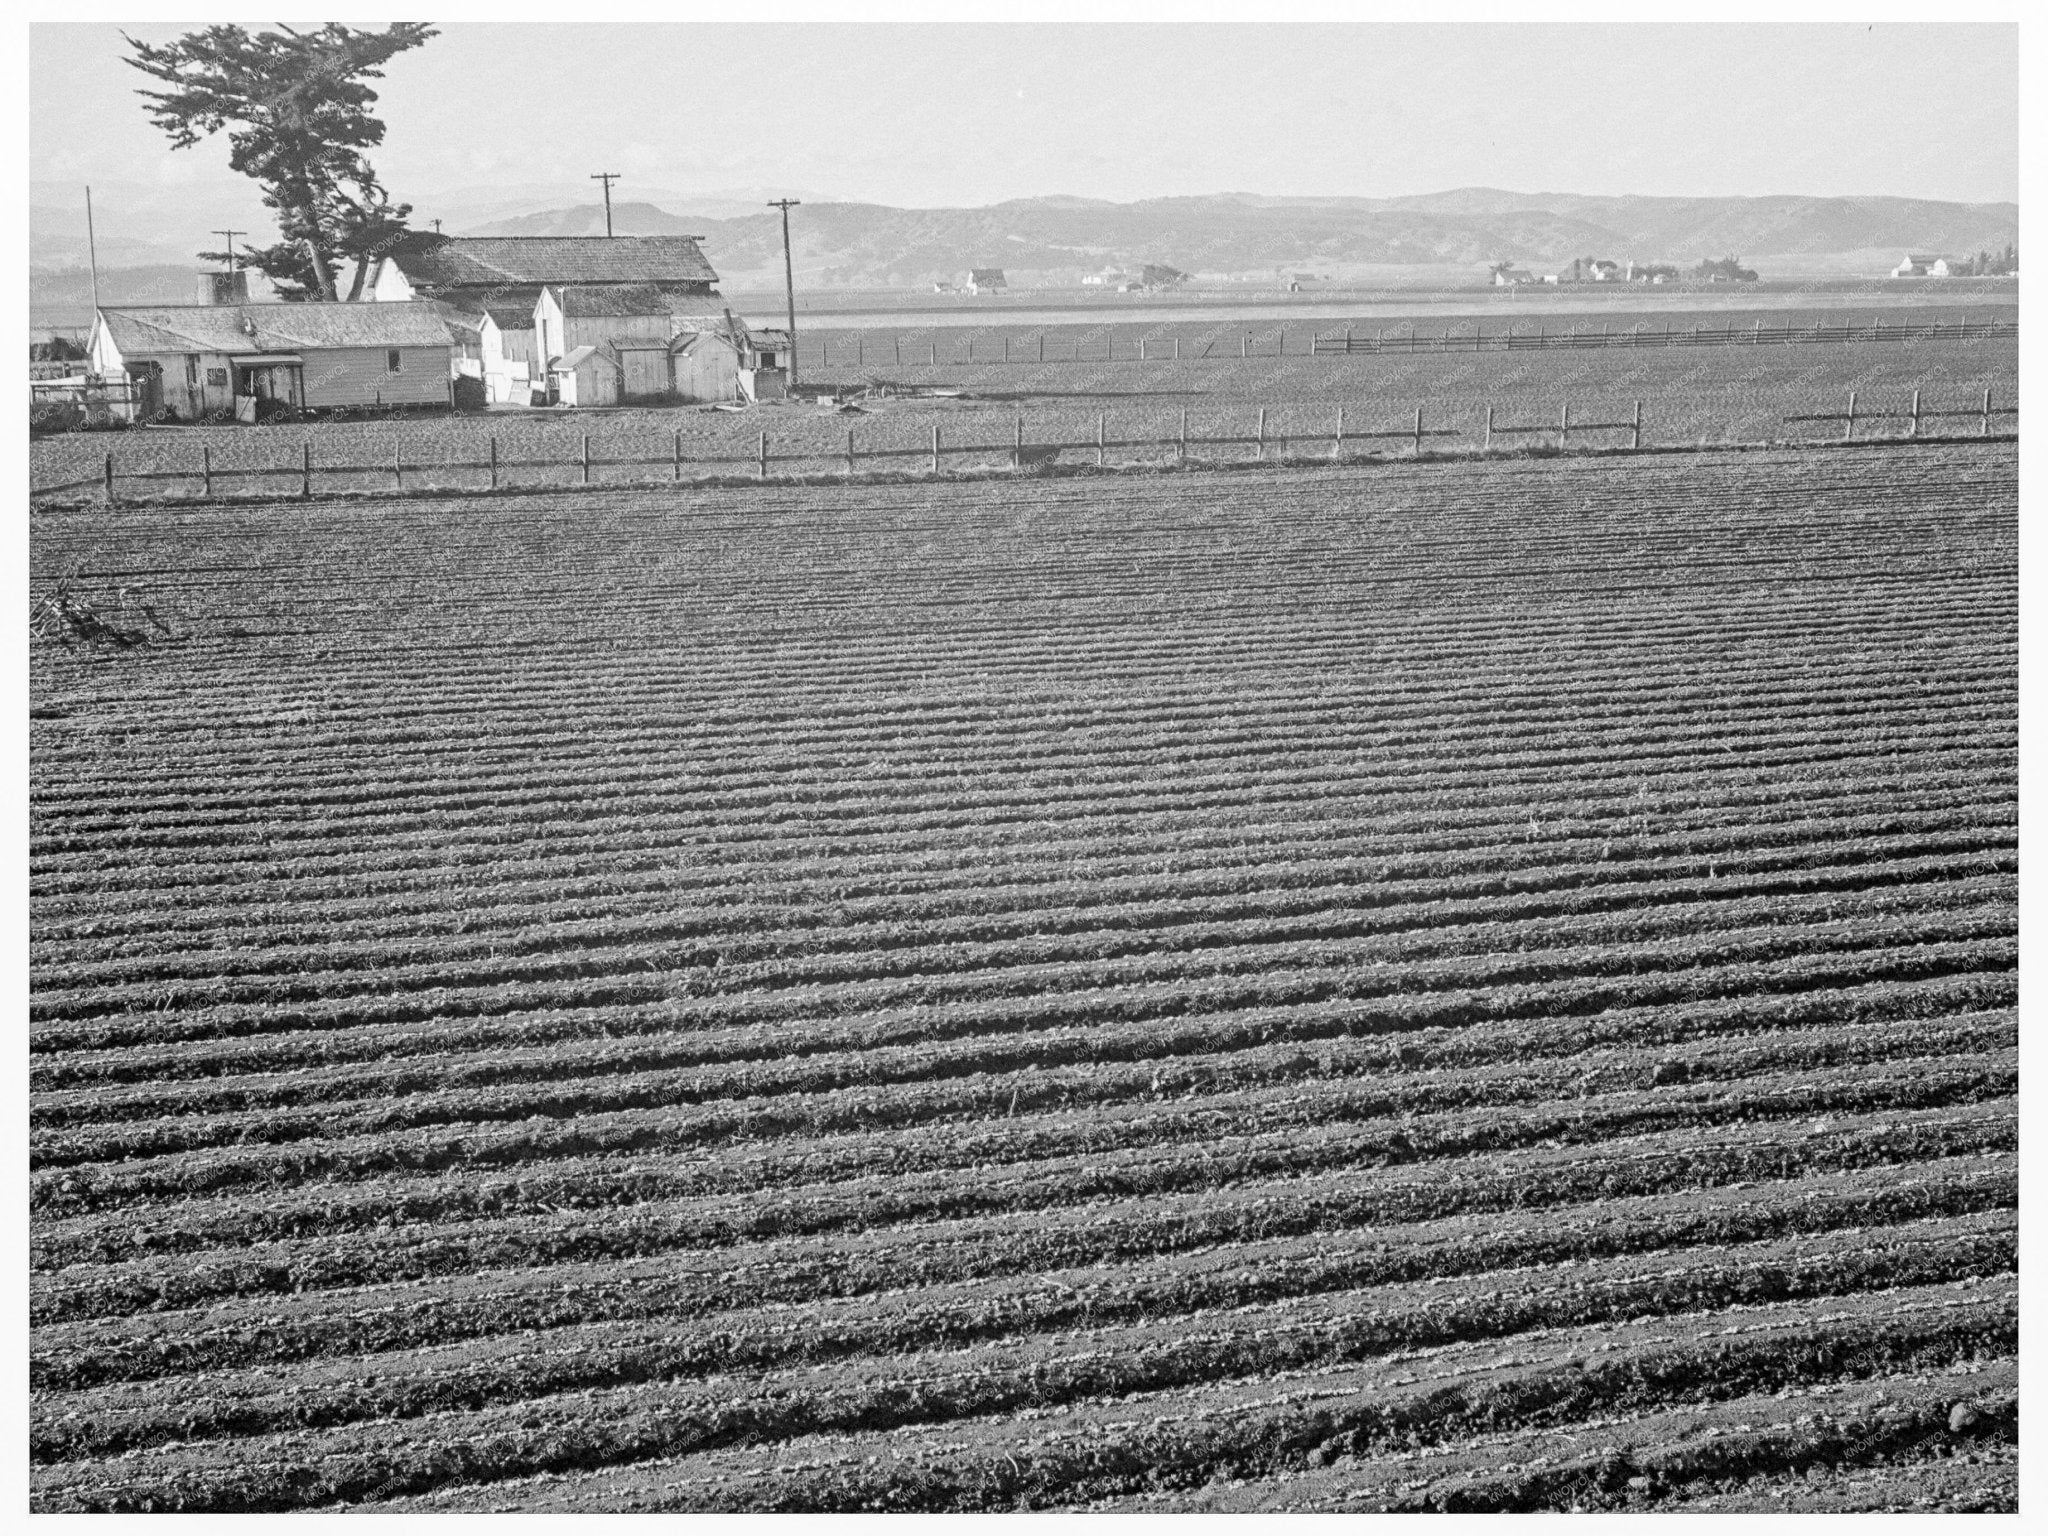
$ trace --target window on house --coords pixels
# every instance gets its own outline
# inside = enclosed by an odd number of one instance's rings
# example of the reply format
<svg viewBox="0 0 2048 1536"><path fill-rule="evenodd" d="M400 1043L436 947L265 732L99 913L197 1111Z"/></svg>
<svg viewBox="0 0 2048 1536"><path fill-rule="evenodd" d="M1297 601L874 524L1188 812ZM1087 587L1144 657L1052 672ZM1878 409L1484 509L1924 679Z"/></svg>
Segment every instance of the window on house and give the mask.
<svg viewBox="0 0 2048 1536"><path fill-rule="evenodd" d="M207 385L214 387L225 387L228 383L228 370L224 368L208 368L207 373Z"/></svg>
<svg viewBox="0 0 2048 1536"><path fill-rule="evenodd" d="M401 352L396 349L387 350L386 359L387 372L394 374L401 372Z"/></svg>

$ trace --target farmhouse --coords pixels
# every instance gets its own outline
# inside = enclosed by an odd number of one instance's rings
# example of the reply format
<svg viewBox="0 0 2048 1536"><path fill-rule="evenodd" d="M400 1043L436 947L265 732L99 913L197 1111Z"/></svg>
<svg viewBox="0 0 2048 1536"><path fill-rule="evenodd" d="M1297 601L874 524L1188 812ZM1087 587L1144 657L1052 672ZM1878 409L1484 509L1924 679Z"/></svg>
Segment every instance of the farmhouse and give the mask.
<svg viewBox="0 0 2048 1536"><path fill-rule="evenodd" d="M247 421L275 409L447 404L451 401L452 347L446 316L435 304L395 303L376 306L299 303L101 307L96 315L88 347L92 371L111 382L127 381L132 401L117 412L126 419L151 419L163 412L187 420L229 412Z"/></svg>
<svg viewBox="0 0 2048 1536"><path fill-rule="evenodd" d="M1940 259L1934 256L1906 254L1898 266L1893 269L1890 275L1896 278L1929 276L1932 268Z"/></svg>
<svg viewBox="0 0 2048 1536"><path fill-rule="evenodd" d="M714 296L717 277L693 236L554 237L452 237L435 234L411 234L370 265L357 299L381 302L405 302L425 298L506 303L514 290L534 291L543 286L656 288L666 299L690 302Z"/></svg>
<svg viewBox="0 0 2048 1536"><path fill-rule="evenodd" d="M1007 285L1004 269L994 268L970 269L964 287L965 292L977 294L1006 289Z"/></svg>
<svg viewBox="0 0 2048 1536"><path fill-rule="evenodd" d="M1495 266L1492 273L1494 286L1517 286L1534 283L1536 279L1529 270L1508 265Z"/></svg>

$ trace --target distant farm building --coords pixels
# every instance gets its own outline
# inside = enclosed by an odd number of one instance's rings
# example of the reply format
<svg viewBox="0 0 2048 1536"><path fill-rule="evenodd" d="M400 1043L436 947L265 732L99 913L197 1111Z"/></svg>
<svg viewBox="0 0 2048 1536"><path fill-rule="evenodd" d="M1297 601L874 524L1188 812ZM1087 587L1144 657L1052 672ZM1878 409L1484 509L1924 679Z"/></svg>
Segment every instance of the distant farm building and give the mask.
<svg viewBox="0 0 2048 1536"><path fill-rule="evenodd" d="M489 403L528 404L535 383L545 376L544 360L537 361L534 315L539 288L509 288L488 297L464 294L438 302L450 319L474 327L480 371Z"/></svg>
<svg viewBox="0 0 2048 1536"><path fill-rule="evenodd" d="M408 405L445 405L450 403L453 347L445 314L427 302L362 305L261 303L257 304L101 307L97 312L88 348L93 373L129 385L130 402L116 412L126 419L152 419L163 413L187 420L230 414L247 421L276 410Z"/></svg>
<svg viewBox="0 0 2048 1536"><path fill-rule="evenodd" d="M1494 286L1517 286L1535 283L1536 278L1528 269L1502 264L1492 268L1492 281Z"/></svg>
<svg viewBox="0 0 2048 1536"><path fill-rule="evenodd" d="M1934 256L1908 254L1902 260L1900 264L1893 269L1890 275L1895 278L1916 277L1926 277L1930 275L1933 267L1942 259Z"/></svg>
<svg viewBox="0 0 2048 1536"><path fill-rule="evenodd" d="M970 270L963 286L967 293L979 294L1008 289L1004 269L996 268L979 268Z"/></svg>

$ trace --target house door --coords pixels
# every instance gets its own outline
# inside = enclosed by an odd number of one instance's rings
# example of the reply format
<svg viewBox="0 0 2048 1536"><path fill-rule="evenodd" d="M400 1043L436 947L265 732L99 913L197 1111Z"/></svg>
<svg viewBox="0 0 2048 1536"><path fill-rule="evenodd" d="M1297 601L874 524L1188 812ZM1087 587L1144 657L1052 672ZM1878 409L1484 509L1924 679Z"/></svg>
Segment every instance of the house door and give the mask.
<svg viewBox="0 0 2048 1536"><path fill-rule="evenodd" d="M237 393L251 396L260 401L272 401L295 407L301 403L300 366L292 364L268 364L239 369L241 377Z"/></svg>
<svg viewBox="0 0 2048 1536"><path fill-rule="evenodd" d="M127 369L130 385L130 401L136 420L153 420L161 413L163 406L163 372L161 364L155 361L139 361Z"/></svg>

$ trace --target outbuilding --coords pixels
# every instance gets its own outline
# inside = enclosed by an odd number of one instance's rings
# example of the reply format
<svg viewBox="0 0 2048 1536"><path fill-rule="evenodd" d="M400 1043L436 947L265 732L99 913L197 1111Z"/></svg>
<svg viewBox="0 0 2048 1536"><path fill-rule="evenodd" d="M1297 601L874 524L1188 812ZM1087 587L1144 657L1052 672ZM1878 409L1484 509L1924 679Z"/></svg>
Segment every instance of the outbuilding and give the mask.
<svg viewBox="0 0 2048 1536"><path fill-rule="evenodd" d="M352 407L449 405L454 350L446 317L434 304L255 303L102 307L97 311L88 347L91 371L109 382L125 382L128 402L117 411L125 420L152 419L164 414L187 420L230 415L247 421L280 409L325 410Z"/></svg>

